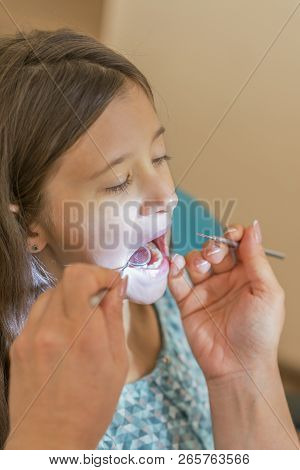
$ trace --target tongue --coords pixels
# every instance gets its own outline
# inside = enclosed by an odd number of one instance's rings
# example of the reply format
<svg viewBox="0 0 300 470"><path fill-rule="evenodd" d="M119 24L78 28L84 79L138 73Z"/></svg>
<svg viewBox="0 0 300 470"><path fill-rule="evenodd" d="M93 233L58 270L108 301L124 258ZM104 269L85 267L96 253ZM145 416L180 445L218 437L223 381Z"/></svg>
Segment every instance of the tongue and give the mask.
<svg viewBox="0 0 300 470"><path fill-rule="evenodd" d="M134 252L129 261L130 264L135 265L142 265L147 263L148 260L149 262L149 251L147 247L141 246L139 249Z"/></svg>

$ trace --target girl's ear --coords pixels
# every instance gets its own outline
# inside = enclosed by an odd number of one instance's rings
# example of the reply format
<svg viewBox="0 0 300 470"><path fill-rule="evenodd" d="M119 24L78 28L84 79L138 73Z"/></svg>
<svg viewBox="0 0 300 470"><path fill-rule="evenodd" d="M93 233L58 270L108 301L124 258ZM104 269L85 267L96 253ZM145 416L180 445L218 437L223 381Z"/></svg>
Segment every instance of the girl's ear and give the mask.
<svg viewBox="0 0 300 470"><path fill-rule="evenodd" d="M46 247L47 243L47 239L45 230L43 229L41 225L37 223L34 223L29 226L28 231L27 244L29 252L36 253L40 252Z"/></svg>
<svg viewBox="0 0 300 470"><path fill-rule="evenodd" d="M44 230L41 226L41 225L33 223L29 226L28 233L27 243L28 249L30 252L37 253L43 250L47 244L46 234ZM17 214L19 211L19 205L10 203L9 206L10 211Z"/></svg>

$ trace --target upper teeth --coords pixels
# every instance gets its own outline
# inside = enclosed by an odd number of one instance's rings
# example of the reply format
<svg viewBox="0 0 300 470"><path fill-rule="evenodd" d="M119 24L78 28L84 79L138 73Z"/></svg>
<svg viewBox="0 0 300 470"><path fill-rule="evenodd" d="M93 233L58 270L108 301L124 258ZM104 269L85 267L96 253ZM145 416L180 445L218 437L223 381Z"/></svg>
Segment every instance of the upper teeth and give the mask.
<svg viewBox="0 0 300 470"><path fill-rule="evenodd" d="M153 251L157 256L157 260L153 263L151 265L151 269L153 269L157 268L161 264L163 257L162 253L161 252L155 244L151 241L152 242L147 243L147 245L151 251Z"/></svg>

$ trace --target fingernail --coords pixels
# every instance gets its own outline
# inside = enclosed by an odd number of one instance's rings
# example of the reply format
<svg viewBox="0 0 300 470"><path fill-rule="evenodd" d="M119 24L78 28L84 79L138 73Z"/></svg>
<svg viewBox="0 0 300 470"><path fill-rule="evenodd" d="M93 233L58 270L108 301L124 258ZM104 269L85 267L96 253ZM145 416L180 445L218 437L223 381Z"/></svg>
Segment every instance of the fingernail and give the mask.
<svg viewBox="0 0 300 470"><path fill-rule="evenodd" d="M226 229L225 227L224 235L226 235L230 233L238 231L237 230L237 229L233 227L227 227Z"/></svg>
<svg viewBox="0 0 300 470"><path fill-rule="evenodd" d="M100 297L99 295L95 295L91 297L90 300L90 304L91 308L95 307L96 306L100 303Z"/></svg>
<svg viewBox="0 0 300 470"><path fill-rule="evenodd" d="M206 254L209 256L215 255L221 253L222 251L222 249L218 246L215 244L213 244L206 249Z"/></svg>
<svg viewBox="0 0 300 470"><path fill-rule="evenodd" d="M209 271L211 267L211 264L207 261L201 258L196 258L194 261L194 265L197 271L204 274L205 273Z"/></svg>
<svg viewBox="0 0 300 470"><path fill-rule="evenodd" d="M97 294L93 295L90 299L90 305L92 308L100 304L100 303L108 291L108 289L106 288L102 288Z"/></svg>
<svg viewBox="0 0 300 470"><path fill-rule="evenodd" d="M184 268L185 264L185 259L182 255L175 253L177 254L172 255L171 260L170 270L170 274L173 276L176 276L180 271L180 270Z"/></svg>
<svg viewBox="0 0 300 470"><path fill-rule="evenodd" d="M260 225L258 221L259 220L254 220L253 225L255 237L257 243L260 244L262 241L262 235Z"/></svg>
<svg viewBox="0 0 300 470"><path fill-rule="evenodd" d="M121 280L118 287L119 293L120 298L123 299L126 297L128 281L128 274L121 279Z"/></svg>

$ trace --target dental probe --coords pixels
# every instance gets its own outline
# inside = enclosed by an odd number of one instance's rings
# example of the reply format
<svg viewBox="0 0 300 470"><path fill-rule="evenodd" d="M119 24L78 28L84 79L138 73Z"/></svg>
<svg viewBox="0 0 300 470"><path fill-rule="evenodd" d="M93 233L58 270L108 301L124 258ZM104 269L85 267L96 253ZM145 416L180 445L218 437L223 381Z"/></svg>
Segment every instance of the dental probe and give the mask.
<svg viewBox="0 0 300 470"><path fill-rule="evenodd" d="M136 253L134 253L124 266L120 268L114 268L114 270L118 270L121 274L127 266L141 267L145 265L149 262L151 258L151 254L150 250L146 247L145 246L140 249L140 255L141 256L136 256ZM102 288L97 294L93 295L90 299L90 307L94 307L100 303L107 292L109 290L106 288ZM141 251L142 249L143 251L142 253Z"/></svg>
<svg viewBox="0 0 300 470"><path fill-rule="evenodd" d="M223 243L233 248L238 248L239 244L239 242L233 241L228 239L224 237L215 236L215 235L212 236L197 232L197 235L201 236L201 237L210 239L219 242ZM287 256L284 253L270 249L264 249L266 255L274 257L279 259L283 259Z"/></svg>

